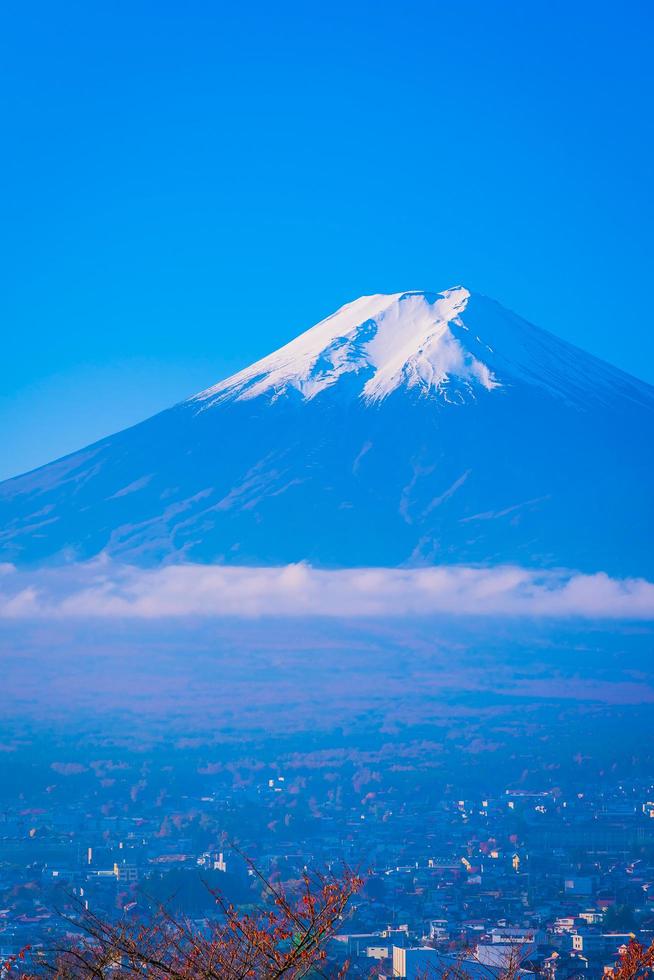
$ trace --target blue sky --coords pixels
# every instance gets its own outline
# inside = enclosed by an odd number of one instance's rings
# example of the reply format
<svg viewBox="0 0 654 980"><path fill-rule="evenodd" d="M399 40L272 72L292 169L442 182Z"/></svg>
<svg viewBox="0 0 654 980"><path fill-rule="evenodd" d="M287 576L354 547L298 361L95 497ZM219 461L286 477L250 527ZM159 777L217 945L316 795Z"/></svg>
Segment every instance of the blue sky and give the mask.
<svg viewBox="0 0 654 980"><path fill-rule="evenodd" d="M0 476L14 475L146 416L261 356L358 294L416 288L442 289L460 282L494 297L533 321L654 384L654 335L651 312L652 230L652 58L654 8L648 3L529 2L278 3L152 2L27 2L6 3L0 18L4 154L0 263L5 274L0 303L4 355L0 401Z"/></svg>

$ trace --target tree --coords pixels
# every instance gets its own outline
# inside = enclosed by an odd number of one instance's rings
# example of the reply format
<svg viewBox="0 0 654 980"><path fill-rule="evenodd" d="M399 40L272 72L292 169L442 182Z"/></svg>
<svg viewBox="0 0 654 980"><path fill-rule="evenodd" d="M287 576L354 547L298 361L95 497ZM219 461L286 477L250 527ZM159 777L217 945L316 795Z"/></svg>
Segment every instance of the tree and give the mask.
<svg viewBox="0 0 654 980"><path fill-rule="evenodd" d="M607 931L626 931L635 928L635 917L633 912L628 905L614 905L608 907L604 914L604 926Z"/></svg>
<svg viewBox="0 0 654 980"><path fill-rule="evenodd" d="M24 970L22 957L4 964L6 972L23 979L48 977L54 980L135 980L146 977L150 980L282 980L296 980L314 972L326 977L326 944L334 934L350 899L362 887L362 879L347 869L340 877L304 874L295 897L288 897L282 888L274 887L251 865L253 871L263 882L269 901L254 915L241 914L217 892L211 892L220 912L220 922L211 924L204 930L160 907L150 923L106 922L81 907L71 922L80 932L80 940L54 952L46 961ZM346 965L330 974L342 978L348 970Z"/></svg>
<svg viewBox="0 0 654 980"><path fill-rule="evenodd" d="M628 945L615 966L609 975L615 980L639 980L654 977L654 942L647 948L633 939Z"/></svg>

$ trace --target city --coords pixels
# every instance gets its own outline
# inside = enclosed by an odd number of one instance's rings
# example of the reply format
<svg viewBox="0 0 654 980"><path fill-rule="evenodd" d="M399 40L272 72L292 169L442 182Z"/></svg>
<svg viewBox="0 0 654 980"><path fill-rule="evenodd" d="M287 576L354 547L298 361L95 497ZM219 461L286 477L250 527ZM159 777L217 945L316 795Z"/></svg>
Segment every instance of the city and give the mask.
<svg viewBox="0 0 654 980"><path fill-rule="evenodd" d="M601 975L633 937L646 946L654 939L654 783L651 779L652 749L634 738L623 718L640 719L642 711L632 706L589 711L582 727L566 705L548 703L530 722L530 748L512 712L497 709L443 742L423 740L420 729L392 739L380 732L358 733L359 749L347 748L347 737L330 731L306 738L273 736L264 743L250 732L223 741L201 733L147 747L126 739L85 737L85 748L61 732L56 740L26 738L3 743L5 768L0 819L0 950L6 959L28 945L33 958L75 935L74 920L82 907L108 920L152 915L159 903L191 919L198 930L218 916L213 891L246 910L264 903L265 888L244 859L248 858L267 881L291 890L306 869L337 873L348 865L365 880L328 947L329 963L348 963L352 976L411 976L411 954L434 955L475 977L475 970L496 971L517 955L522 970L558 978ZM391 964L406 949L407 965ZM25 789L25 766L30 770L29 791ZM591 754L584 759L583 746L591 742Z"/></svg>

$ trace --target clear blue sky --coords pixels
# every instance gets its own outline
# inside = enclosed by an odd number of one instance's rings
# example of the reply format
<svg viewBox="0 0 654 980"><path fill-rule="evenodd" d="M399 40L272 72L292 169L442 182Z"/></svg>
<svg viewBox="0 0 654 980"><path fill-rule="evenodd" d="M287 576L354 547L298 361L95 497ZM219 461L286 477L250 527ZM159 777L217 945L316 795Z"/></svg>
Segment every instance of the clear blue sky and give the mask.
<svg viewBox="0 0 654 980"><path fill-rule="evenodd" d="M3 152L0 317L3 355L0 394L0 477L30 468L155 412L267 352L360 293L464 284L493 296L522 315L654 383L654 326L652 322L652 63L654 8L650 2L382 2L180 2L129 0L54 3L7 0L0 17Z"/></svg>

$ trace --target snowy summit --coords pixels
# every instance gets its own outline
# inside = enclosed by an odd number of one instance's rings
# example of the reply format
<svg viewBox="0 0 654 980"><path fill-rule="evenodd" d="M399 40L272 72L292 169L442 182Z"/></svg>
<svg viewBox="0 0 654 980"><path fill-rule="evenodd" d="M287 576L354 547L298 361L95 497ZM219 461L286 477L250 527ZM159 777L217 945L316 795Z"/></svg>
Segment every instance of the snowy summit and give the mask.
<svg viewBox="0 0 654 980"><path fill-rule="evenodd" d="M489 367L467 349L462 339L466 327L461 317L471 296L467 289L459 287L436 294L415 291L362 297L346 305L280 349L233 376L196 396L197 400L212 404L225 399L247 400L266 394L274 398L296 389L307 401L334 385L347 374L362 379L360 394L365 402L381 401L402 385L427 393L439 393L446 402L451 381L460 382L470 392L479 384L488 391L499 384Z"/></svg>
<svg viewBox="0 0 654 980"><path fill-rule="evenodd" d="M604 399L607 386L615 382L615 370L507 311L492 300L459 286L438 293L419 291L364 296L349 303L273 353L193 397L190 402L204 410L227 401L248 401L264 396L269 402L291 394L308 402L329 389L337 389L370 404L379 403L399 389L450 404L462 404L476 399L479 393L519 384L536 385L572 403L585 403L589 397ZM620 383L633 388L633 396L638 398L639 383L623 375Z"/></svg>

